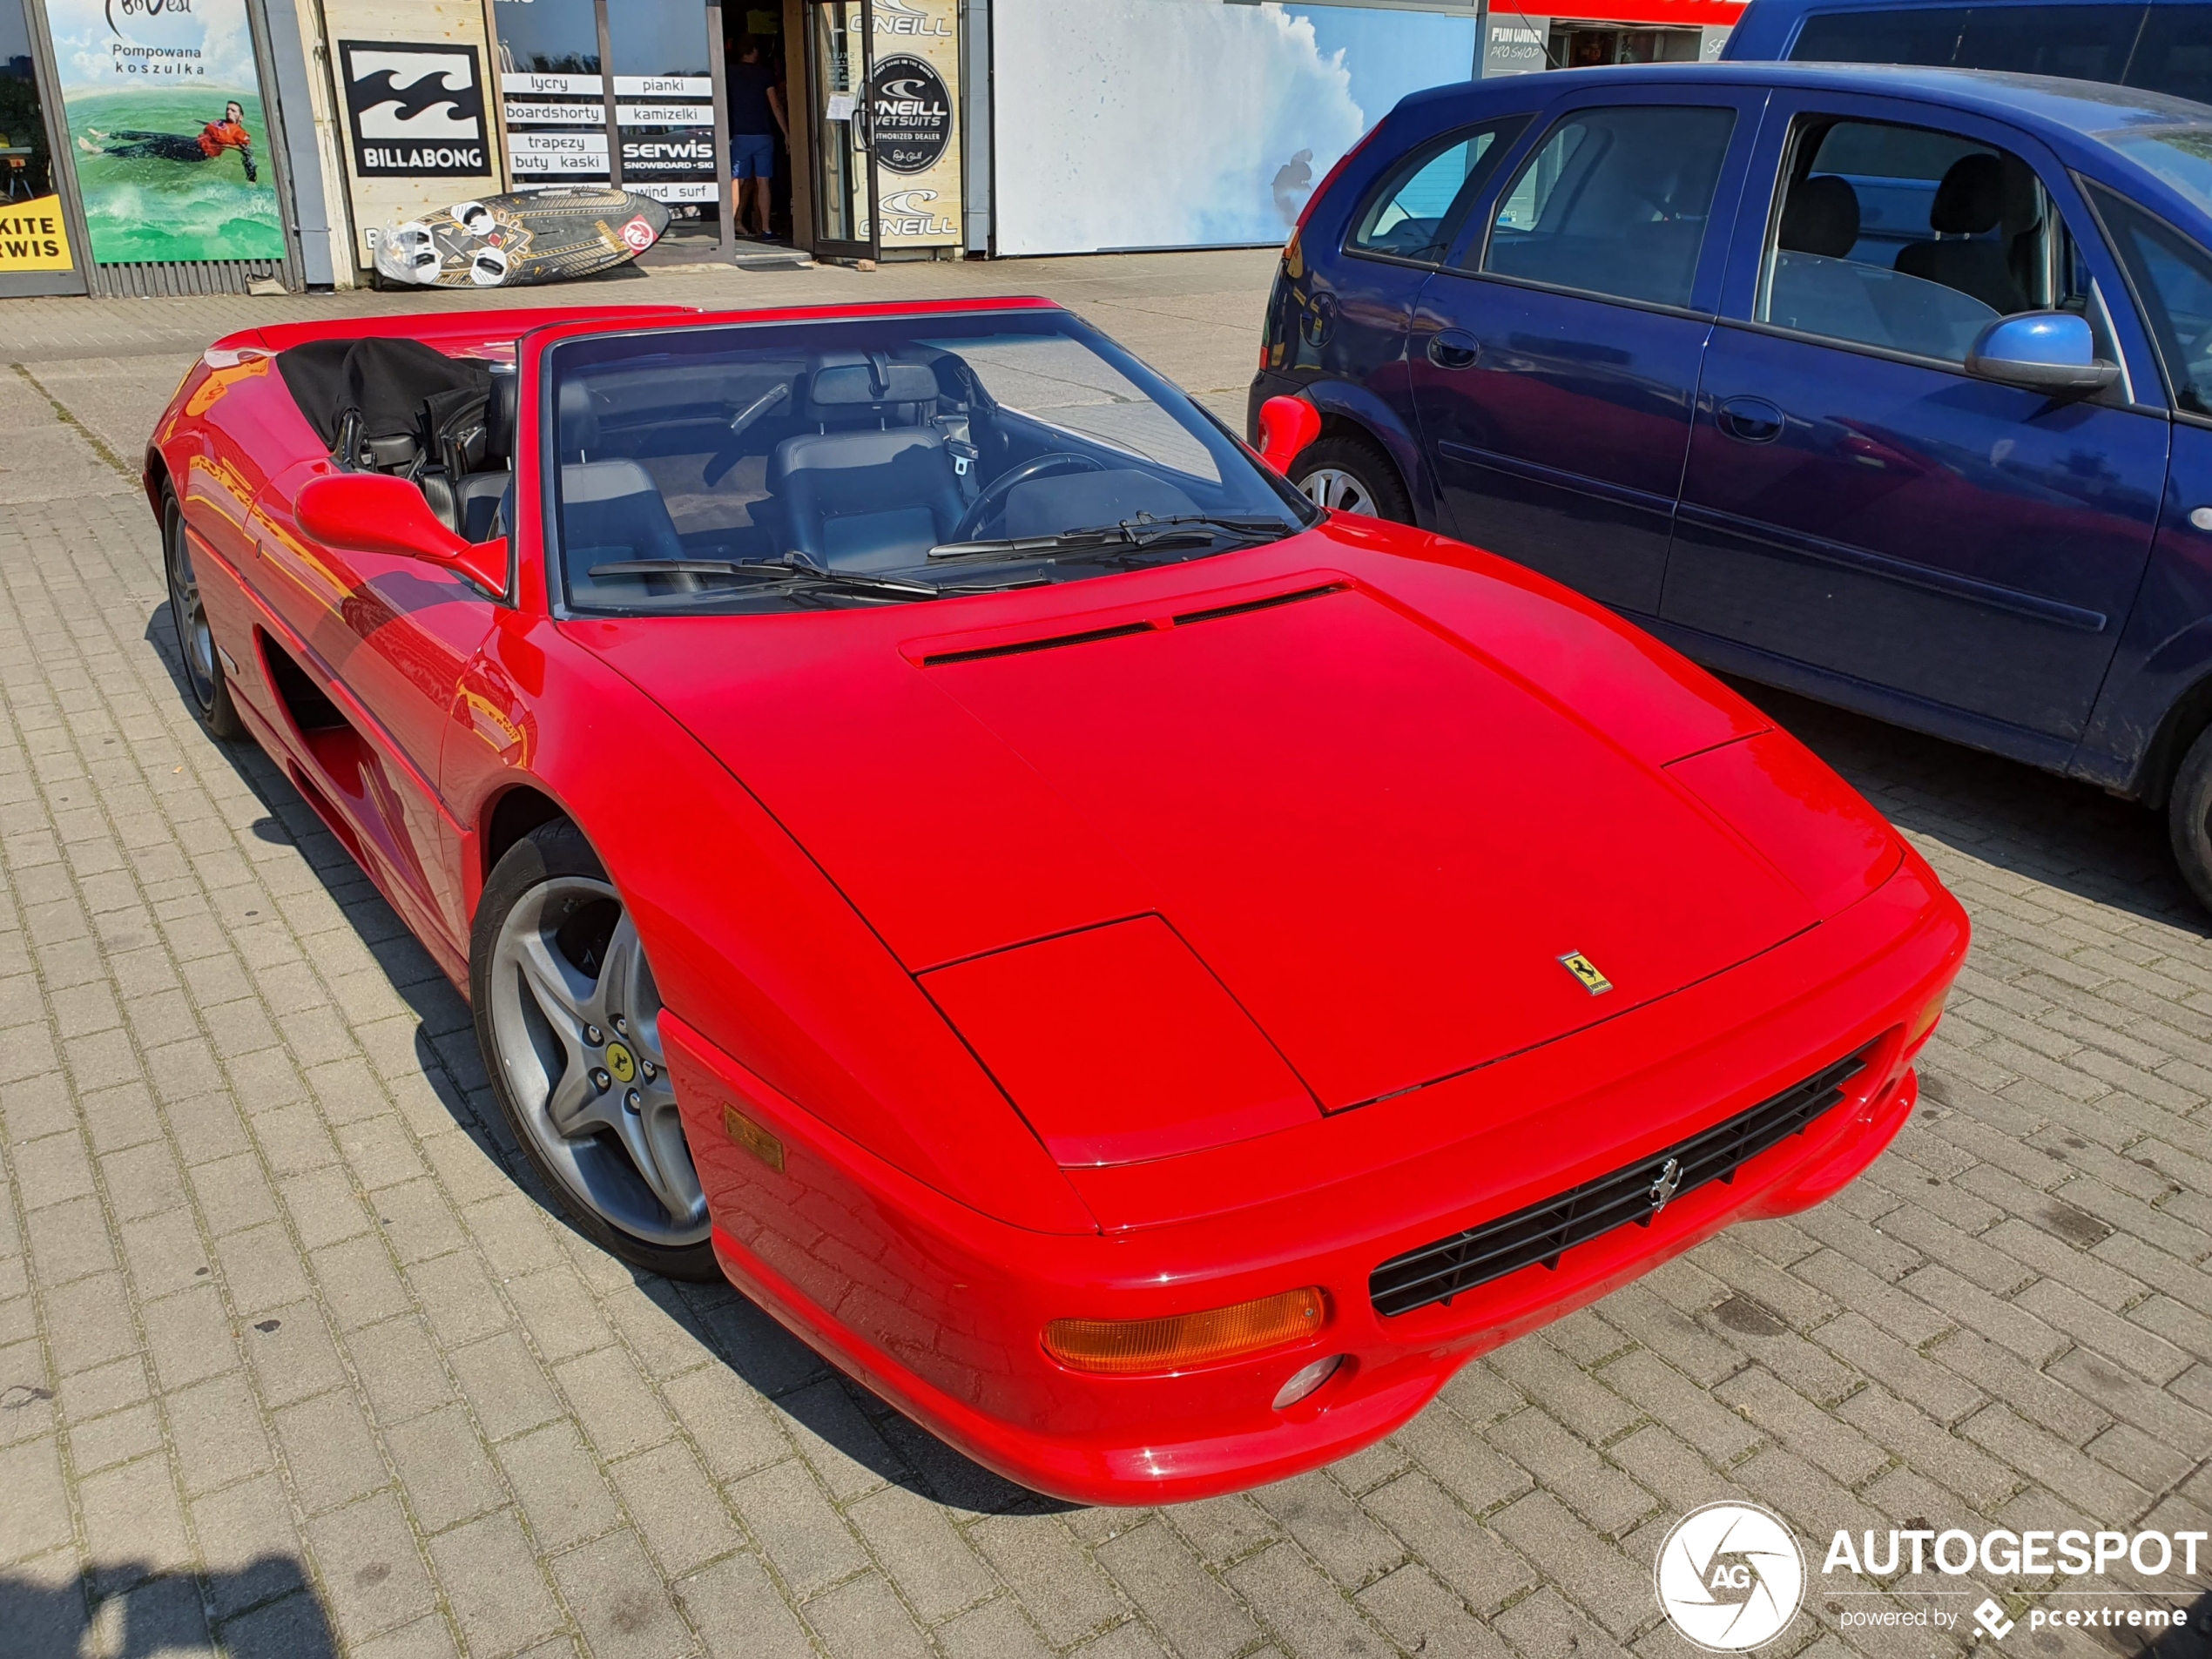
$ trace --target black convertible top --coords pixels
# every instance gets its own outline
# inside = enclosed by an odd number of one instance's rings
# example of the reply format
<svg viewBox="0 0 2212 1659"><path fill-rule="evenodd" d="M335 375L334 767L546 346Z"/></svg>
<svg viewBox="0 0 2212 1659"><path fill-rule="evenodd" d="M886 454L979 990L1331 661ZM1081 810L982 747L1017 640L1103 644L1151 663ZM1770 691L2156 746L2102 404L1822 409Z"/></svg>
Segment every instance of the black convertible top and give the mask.
<svg viewBox="0 0 2212 1659"><path fill-rule="evenodd" d="M309 341L279 352L276 366L294 401L327 447L337 445L348 412L359 411L362 440L411 435L427 448L440 416L456 405L488 397L491 384L490 369L482 361L449 357L419 341L391 336Z"/></svg>

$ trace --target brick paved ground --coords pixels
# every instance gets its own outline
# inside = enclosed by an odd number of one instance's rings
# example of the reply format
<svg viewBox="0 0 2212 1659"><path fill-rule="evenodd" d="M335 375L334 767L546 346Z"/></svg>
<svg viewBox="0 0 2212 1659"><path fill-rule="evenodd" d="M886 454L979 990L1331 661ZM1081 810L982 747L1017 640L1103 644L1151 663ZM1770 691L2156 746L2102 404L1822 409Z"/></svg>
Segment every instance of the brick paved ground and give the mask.
<svg viewBox="0 0 2212 1659"><path fill-rule="evenodd" d="M523 1183L496 1121L461 1001L265 758L200 738L176 690L155 535L124 469L183 365L176 352L251 317L392 304L392 300L7 302L1 331L0 462L0 1654L471 1655L1154 1655L1683 1656L1649 1589L1656 1540L1684 1507L1734 1494L1767 1502L1817 1541L1837 1527L2212 1526L2212 941L2167 868L2153 823L2091 791L1807 705L1769 700L1903 826L1974 911L1977 948L1928 1063L1925 1109L1864 1182L1797 1222L1740 1229L1575 1318L1476 1365L1393 1440L1319 1474L1244 1496L1147 1513L1069 1509L1033 1500L974 1468L841 1381L732 1293L637 1280L568 1233ZM1067 294L1186 382L1235 402L1268 261L1234 255L883 272L868 293L1039 287ZM1838 1632L1840 1610L1876 1604L1831 1579L1779 1649L1900 1659L1966 1645L1929 1631ZM867 278L651 278L644 295L854 292ZM2068 1644L2022 1629L2006 1645L2054 1654ZM2051 1582L2000 1581L2017 1613Z"/></svg>

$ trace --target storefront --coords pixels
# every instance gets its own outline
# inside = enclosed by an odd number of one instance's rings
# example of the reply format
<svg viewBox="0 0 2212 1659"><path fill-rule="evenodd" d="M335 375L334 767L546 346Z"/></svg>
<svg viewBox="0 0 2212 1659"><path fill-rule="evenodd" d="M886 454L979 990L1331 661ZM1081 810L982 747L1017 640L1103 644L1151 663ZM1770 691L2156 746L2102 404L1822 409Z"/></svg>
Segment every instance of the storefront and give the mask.
<svg viewBox="0 0 2212 1659"><path fill-rule="evenodd" d="M1652 63L1715 61L1748 0L1600 0L1600 3L1568 15L1530 14L1492 3L1486 17L1482 73L1487 77L1553 69Z"/></svg>
<svg viewBox="0 0 2212 1659"><path fill-rule="evenodd" d="M310 212L300 212L279 98L267 0L197 0L191 5L80 0L0 0L0 295L71 293L133 294L243 291L253 284L303 285L300 227L320 214L320 180L310 181Z"/></svg>

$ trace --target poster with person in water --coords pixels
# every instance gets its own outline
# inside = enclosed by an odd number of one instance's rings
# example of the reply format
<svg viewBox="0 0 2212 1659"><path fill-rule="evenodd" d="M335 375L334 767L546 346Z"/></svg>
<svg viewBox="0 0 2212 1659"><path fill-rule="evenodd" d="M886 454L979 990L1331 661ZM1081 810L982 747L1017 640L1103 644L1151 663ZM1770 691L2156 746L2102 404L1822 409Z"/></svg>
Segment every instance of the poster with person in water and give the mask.
<svg viewBox="0 0 2212 1659"><path fill-rule="evenodd" d="M101 264L152 261L278 260L285 250L271 148L244 0L49 0L46 7L65 117L94 260Z"/></svg>

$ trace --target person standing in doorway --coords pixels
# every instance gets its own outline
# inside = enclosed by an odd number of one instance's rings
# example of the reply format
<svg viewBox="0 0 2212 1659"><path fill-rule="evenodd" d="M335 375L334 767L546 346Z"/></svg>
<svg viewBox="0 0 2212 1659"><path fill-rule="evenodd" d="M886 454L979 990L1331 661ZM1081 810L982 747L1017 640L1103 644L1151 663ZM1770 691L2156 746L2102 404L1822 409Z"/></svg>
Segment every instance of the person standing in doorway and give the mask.
<svg viewBox="0 0 2212 1659"><path fill-rule="evenodd" d="M787 145L789 136L784 93L778 77L765 58L758 40L750 32L738 38L734 62L729 64L727 80L733 189L738 229L765 239L770 235L771 183L774 176L776 138L779 132Z"/></svg>

